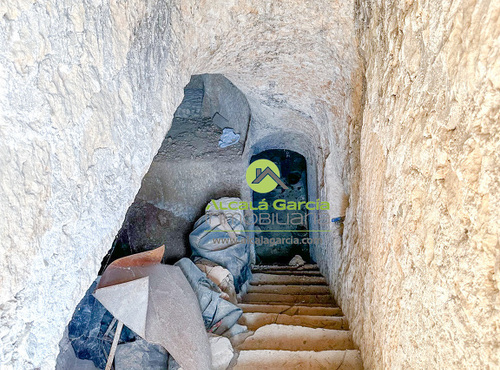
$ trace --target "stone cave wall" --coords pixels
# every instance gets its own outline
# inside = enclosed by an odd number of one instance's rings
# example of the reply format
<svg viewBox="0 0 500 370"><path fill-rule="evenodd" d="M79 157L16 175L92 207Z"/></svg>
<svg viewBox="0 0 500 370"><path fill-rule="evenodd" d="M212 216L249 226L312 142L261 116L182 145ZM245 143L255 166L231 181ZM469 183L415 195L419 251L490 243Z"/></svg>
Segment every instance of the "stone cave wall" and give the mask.
<svg viewBox="0 0 500 370"><path fill-rule="evenodd" d="M350 197L342 243L337 242L329 253L331 281L363 354L364 365L368 368L471 369L499 368L500 364L500 256L498 223L500 208L499 170L500 34L500 3L491 1L388 2L380 1L359 1L357 5L358 47L365 66L365 80L358 86L362 109L358 113L358 121L351 124L350 148L354 165L347 168Z"/></svg>
<svg viewBox="0 0 500 370"><path fill-rule="evenodd" d="M161 0L157 1L86 0L81 2L66 0L13 0L0 3L0 208L5 216L1 218L0 281L0 367L8 369L54 368L58 349L57 345L76 305L97 274L100 264L122 223L126 212L140 188L141 181L167 133L175 110L182 100L183 89L193 74L221 73L246 95L252 112L252 126L264 136L281 129L306 137L316 145L312 149L319 164L330 158L330 171L338 177L348 154L344 149L351 106L351 76L358 67L354 39L353 2L316 1L312 4L297 0L280 3L268 0L242 2L230 1Z"/></svg>
<svg viewBox="0 0 500 370"><path fill-rule="evenodd" d="M3 216L0 221L1 246L0 251L0 369L54 368L59 340L74 307L95 277L100 261L108 250L129 205L133 200L141 181L169 126L175 109L182 99L182 90L191 75L178 69L175 35L164 24L170 16L160 1L84 1L41 1L11 0L0 3L0 143L0 203Z"/></svg>
<svg viewBox="0 0 500 370"><path fill-rule="evenodd" d="M75 307L94 277L168 130L191 74L221 73L245 94L251 109L253 138L248 147L281 130L304 138L317 169L317 195L336 205L334 217L346 213L344 232L336 225L315 253L351 325L367 368L446 368L498 366L500 253L498 245L499 89L499 5L489 1L407 2L386 4L381 1L336 2L320 0L314 2L257 0L247 2L178 0L148 1L88 0L78 3L68 0L13 0L0 4L0 191L2 247L0 251L0 367L10 369L53 368L63 331Z"/></svg>
<svg viewBox="0 0 500 370"><path fill-rule="evenodd" d="M206 206L210 200L225 197L240 197L245 178L246 161L242 156L250 119L250 110L244 95L222 75L204 75L194 75L184 90L184 99L177 109L170 128L141 183L141 187L134 201L127 212L123 225L118 233L108 256L104 258L101 271L117 258L155 248L164 244L166 246L163 262L174 263L191 253L188 238L195 222L204 212ZM238 142L224 148L218 147L223 128L232 127L240 136Z"/></svg>

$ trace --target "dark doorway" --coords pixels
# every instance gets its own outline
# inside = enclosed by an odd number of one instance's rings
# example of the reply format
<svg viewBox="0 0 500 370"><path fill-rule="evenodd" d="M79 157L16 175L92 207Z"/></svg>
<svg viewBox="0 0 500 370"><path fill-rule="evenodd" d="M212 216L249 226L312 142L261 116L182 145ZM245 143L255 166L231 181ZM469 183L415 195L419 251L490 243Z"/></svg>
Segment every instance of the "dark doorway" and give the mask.
<svg viewBox="0 0 500 370"><path fill-rule="evenodd" d="M308 201L307 188L307 169L305 157L293 151L282 149L270 149L252 156L250 163L262 159L270 160L278 166L281 179L288 189L277 186L273 191L266 193L253 192L252 200L255 208L264 199L269 205L269 210L254 210L256 231L255 236L255 247L258 263L267 264L287 264L295 255L299 255L306 261L310 260L308 237L309 237L307 215L307 209L303 206L298 209L294 205ZM277 200L277 207L272 206ZM285 205L289 206L284 209Z"/></svg>

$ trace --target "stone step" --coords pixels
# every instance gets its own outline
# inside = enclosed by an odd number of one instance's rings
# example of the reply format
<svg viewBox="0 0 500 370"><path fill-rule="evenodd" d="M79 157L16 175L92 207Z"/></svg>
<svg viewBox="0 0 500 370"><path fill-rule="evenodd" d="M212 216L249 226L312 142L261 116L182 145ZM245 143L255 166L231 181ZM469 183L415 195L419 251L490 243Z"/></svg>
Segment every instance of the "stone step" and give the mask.
<svg viewBox="0 0 500 370"><path fill-rule="evenodd" d="M272 324L261 327L256 330L254 334L245 339L243 343L237 346L237 350L274 350L297 351L314 351L337 350L356 349L353 342L349 331L295 326Z"/></svg>
<svg viewBox="0 0 500 370"><path fill-rule="evenodd" d="M242 302L240 299L239 303L256 304L276 305L280 306L285 305L297 305L311 307L337 307L336 303L329 302L325 303L309 302L293 302L293 300L289 301L290 302L269 301L247 302Z"/></svg>
<svg viewBox="0 0 500 370"><path fill-rule="evenodd" d="M308 264L301 266L297 267L286 265L254 265L251 270L257 272L262 271L272 271L287 270L300 271L315 270L319 271L319 269L318 265L314 264Z"/></svg>
<svg viewBox="0 0 500 370"><path fill-rule="evenodd" d="M336 304L328 303L317 303L297 302L298 303L290 302L276 302L271 301L267 302L255 302L255 304L259 304L276 305L280 306L285 305L300 305L300 306L317 308L326 307L337 307L337 305ZM241 302L239 303L243 303L245 302ZM251 303L249 302L249 304L253 304Z"/></svg>
<svg viewBox="0 0 500 370"><path fill-rule="evenodd" d="M329 287L325 285L249 285L246 293L263 293L286 294L313 294L317 295L321 294L330 295Z"/></svg>
<svg viewBox="0 0 500 370"><path fill-rule="evenodd" d="M300 326L314 328L319 328L341 330L348 330L348 323L345 317L341 316L320 316L298 315L292 315L273 313L261 313L257 312L251 313L248 312L243 314L240 323L247 326L250 330L254 331L263 326L271 324L290 325Z"/></svg>
<svg viewBox="0 0 500 370"><path fill-rule="evenodd" d="M270 274L279 275L294 275L307 276L323 276L319 270L318 271L310 270L299 270L301 271L293 270L263 270L259 271L255 271L254 273Z"/></svg>
<svg viewBox="0 0 500 370"><path fill-rule="evenodd" d="M326 306L316 306L318 307L299 305L280 305L258 304L248 304L240 303L238 306L245 312L277 313L289 315L298 315L321 316L343 316L342 310L338 307Z"/></svg>
<svg viewBox="0 0 500 370"><path fill-rule="evenodd" d="M321 276L306 276L284 275L267 274L259 273L255 273L250 283L252 285L327 285L326 279Z"/></svg>
<svg viewBox="0 0 500 370"><path fill-rule="evenodd" d="M238 370L253 370L257 369L264 370L323 370L327 369L346 370L359 370L363 369L361 357L358 350L333 350L316 352L314 351L286 351L264 350L246 350L240 352L236 365L233 369Z"/></svg>
<svg viewBox="0 0 500 370"><path fill-rule="evenodd" d="M333 298L329 295L310 295L288 294L260 293L247 293L241 298L241 302L246 303L275 303L280 304L285 303L326 304L334 304Z"/></svg>

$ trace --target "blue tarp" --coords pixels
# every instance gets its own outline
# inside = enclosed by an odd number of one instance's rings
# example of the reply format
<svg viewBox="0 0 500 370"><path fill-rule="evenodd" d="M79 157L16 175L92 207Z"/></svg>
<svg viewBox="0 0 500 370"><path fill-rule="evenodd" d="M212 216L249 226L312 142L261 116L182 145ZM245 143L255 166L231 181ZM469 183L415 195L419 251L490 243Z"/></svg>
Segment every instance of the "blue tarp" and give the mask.
<svg viewBox="0 0 500 370"><path fill-rule="evenodd" d="M116 324L109 332L108 329L113 319L112 315L92 294L96 288L100 277L94 281L78 305L68 326L68 336L76 356L80 359L91 360L98 369L105 369L108 354L109 354L115 331ZM120 338L121 343L135 340L136 334L124 326Z"/></svg>

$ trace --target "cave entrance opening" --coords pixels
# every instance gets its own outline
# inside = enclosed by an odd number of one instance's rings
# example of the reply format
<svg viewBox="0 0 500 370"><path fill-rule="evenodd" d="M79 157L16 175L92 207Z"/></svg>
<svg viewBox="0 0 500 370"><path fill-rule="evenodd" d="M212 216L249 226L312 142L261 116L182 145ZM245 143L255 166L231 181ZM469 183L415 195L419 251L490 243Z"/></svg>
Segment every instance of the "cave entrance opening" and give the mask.
<svg viewBox="0 0 500 370"><path fill-rule="evenodd" d="M308 222L308 212L305 206L308 201L307 172L307 164L304 156L296 152L285 149L268 149L252 156L250 164L260 160L269 160L277 166L281 182L271 192L264 192L252 191L252 201L255 208L254 212L255 232L255 250L257 263L268 264L287 264L294 256L299 255L306 261L310 261ZM264 203L269 205L267 210L257 206Z"/></svg>

